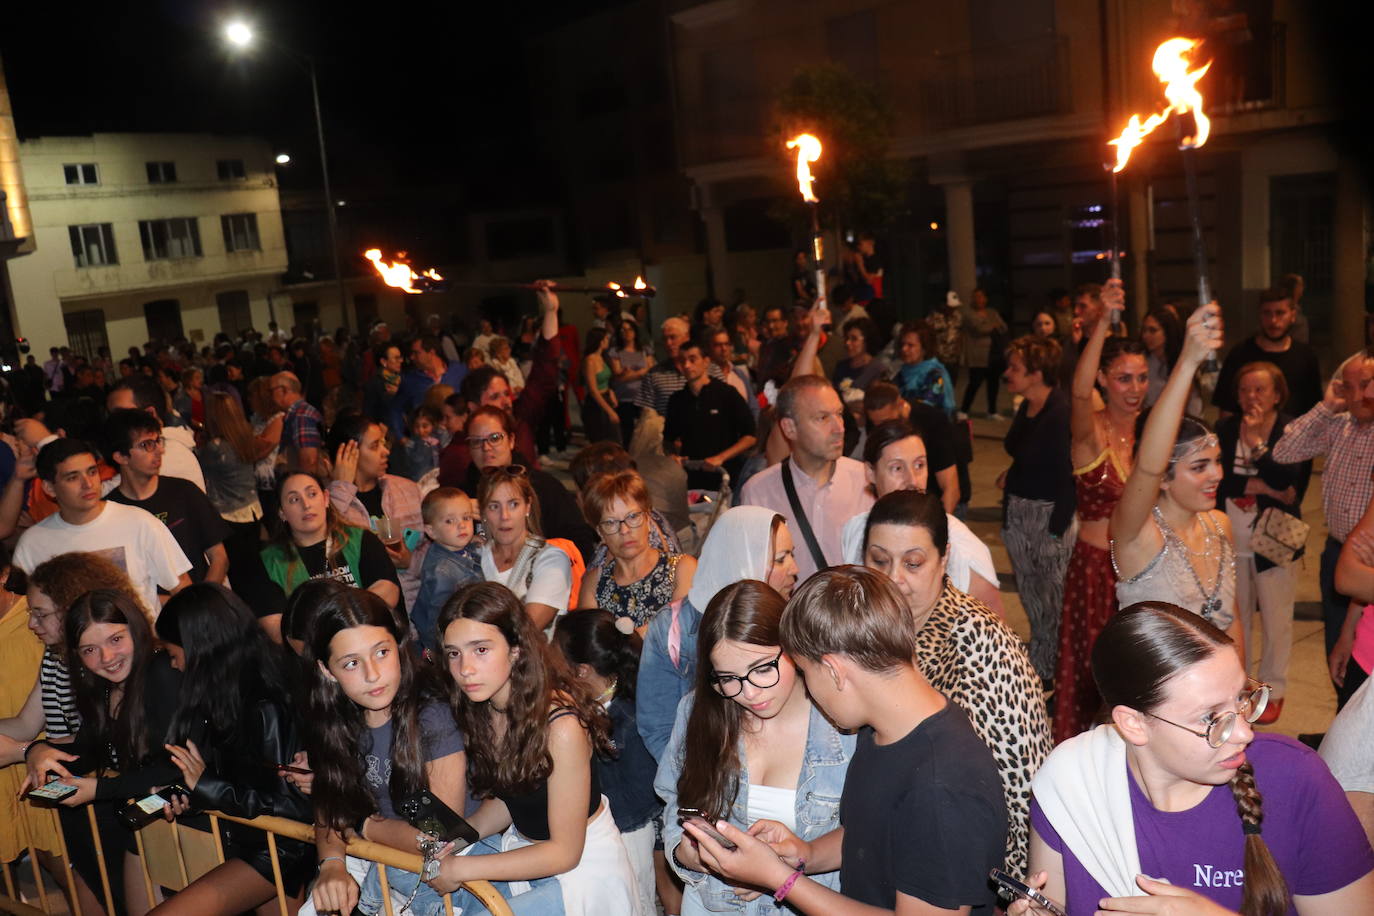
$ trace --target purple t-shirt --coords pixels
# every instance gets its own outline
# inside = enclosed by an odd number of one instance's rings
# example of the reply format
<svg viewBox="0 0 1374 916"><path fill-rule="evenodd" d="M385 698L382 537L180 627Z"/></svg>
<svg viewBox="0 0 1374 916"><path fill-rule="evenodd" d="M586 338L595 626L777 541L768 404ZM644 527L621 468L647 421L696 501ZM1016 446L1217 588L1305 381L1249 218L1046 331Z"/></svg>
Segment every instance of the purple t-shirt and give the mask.
<svg viewBox="0 0 1374 916"><path fill-rule="evenodd" d="M1263 836L1292 894L1302 896L1323 894L1340 889L1374 869L1374 854L1354 813L1335 779L1315 752L1285 735L1258 734L1247 751L1263 801ZM1190 889L1231 910L1240 910L1243 883L1244 835L1229 786L1219 785L1199 804L1183 812L1161 812L1153 807L1127 770L1141 868L1144 873ZM1062 853L1066 886L1066 907L1070 916L1094 912L1098 901L1108 895L1065 845L1033 798L1030 817L1034 831L1053 849Z"/></svg>

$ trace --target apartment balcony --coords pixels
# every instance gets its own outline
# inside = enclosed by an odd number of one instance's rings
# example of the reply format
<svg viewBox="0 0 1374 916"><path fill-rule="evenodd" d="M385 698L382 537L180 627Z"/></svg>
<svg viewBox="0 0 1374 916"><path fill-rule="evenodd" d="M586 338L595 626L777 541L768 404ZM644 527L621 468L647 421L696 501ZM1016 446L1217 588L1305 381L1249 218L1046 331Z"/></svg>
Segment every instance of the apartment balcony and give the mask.
<svg viewBox="0 0 1374 916"><path fill-rule="evenodd" d="M1233 44L1219 43L1213 49L1213 65L1204 81L1204 87L1209 93L1207 108L1210 114L1225 116L1283 108L1286 103L1286 77L1287 31L1285 23L1270 23L1267 28L1255 31L1248 41Z"/></svg>
<svg viewBox="0 0 1374 916"><path fill-rule="evenodd" d="M955 52L937 52L924 60L915 98L919 123L924 128L954 128L1070 113L1073 109L1068 36L1055 35L1007 44L983 46Z"/></svg>

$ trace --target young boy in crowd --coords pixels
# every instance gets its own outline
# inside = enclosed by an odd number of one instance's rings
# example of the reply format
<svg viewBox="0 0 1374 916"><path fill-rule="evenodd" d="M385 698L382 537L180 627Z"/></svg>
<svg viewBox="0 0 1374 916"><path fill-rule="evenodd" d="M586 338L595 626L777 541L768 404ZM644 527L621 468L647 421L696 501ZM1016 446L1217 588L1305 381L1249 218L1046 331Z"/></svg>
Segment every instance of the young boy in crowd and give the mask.
<svg viewBox="0 0 1374 916"><path fill-rule="evenodd" d="M776 821L758 820L746 834L721 820L715 827L738 847L729 851L697 827L687 825L705 864L729 882L762 890L805 914L834 916L935 913L990 914L996 901L987 874L1003 860L1007 820L1001 781L992 754L975 733L963 712L927 682L911 658L917 630L895 585L883 575L859 566L840 566L817 573L795 592L783 614L781 646L804 677L809 695L840 729L858 729L857 747L847 771L840 804L841 828L807 843ZM839 869L841 894L805 877Z"/></svg>
<svg viewBox="0 0 1374 916"><path fill-rule="evenodd" d="M442 423L442 418L438 409L421 405L414 410L409 417L409 436L402 438L402 457L406 476L417 481L425 474L438 467L441 446L439 433Z"/></svg>
<svg viewBox="0 0 1374 916"><path fill-rule="evenodd" d="M439 487L427 494L422 501L421 510L424 532L431 542L421 569L421 583L414 607L410 611L411 622L427 652L433 654L438 652L437 619L441 607L458 588L483 579L480 559L476 547L472 543L477 512L473 501L460 489L453 487Z"/></svg>

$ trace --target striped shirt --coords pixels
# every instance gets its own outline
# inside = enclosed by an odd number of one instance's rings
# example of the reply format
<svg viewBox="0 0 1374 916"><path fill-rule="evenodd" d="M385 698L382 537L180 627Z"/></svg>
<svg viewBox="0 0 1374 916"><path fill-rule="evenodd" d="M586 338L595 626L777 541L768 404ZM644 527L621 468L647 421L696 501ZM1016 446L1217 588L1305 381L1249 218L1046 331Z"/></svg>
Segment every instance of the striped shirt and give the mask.
<svg viewBox="0 0 1374 916"><path fill-rule="evenodd" d="M75 735L80 725L80 720L71 686L70 675L65 662L49 648L45 648L40 666L39 677L42 707L45 721L45 731L48 738L66 738Z"/></svg>

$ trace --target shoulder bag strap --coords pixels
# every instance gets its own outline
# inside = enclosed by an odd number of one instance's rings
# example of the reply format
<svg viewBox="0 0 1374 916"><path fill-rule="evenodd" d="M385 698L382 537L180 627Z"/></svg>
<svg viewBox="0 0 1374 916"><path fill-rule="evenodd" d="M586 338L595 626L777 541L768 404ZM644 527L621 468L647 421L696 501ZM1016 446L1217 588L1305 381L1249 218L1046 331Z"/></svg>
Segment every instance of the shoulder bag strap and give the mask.
<svg viewBox="0 0 1374 916"><path fill-rule="evenodd" d="M808 518L802 506L797 493L791 471L790 457L783 461L781 471L784 488L795 519L818 571L825 568L828 564L816 539Z"/></svg>

